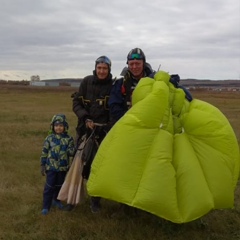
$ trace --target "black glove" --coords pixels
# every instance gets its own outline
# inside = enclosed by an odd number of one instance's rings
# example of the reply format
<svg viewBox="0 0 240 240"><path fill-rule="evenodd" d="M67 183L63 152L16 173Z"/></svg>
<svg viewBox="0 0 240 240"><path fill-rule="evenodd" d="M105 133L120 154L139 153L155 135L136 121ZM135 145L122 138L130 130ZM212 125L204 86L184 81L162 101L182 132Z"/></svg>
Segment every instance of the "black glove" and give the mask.
<svg viewBox="0 0 240 240"><path fill-rule="evenodd" d="M71 98L77 98L79 94L78 92L73 92L75 93L71 94Z"/></svg>
<svg viewBox="0 0 240 240"><path fill-rule="evenodd" d="M180 78L178 74L174 74L170 75L170 82L177 88L178 88L180 80Z"/></svg>
<svg viewBox="0 0 240 240"><path fill-rule="evenodd" d="M46 174L46 169L45 165L41 165L41 172L42 176L45 176Z"/></svg>

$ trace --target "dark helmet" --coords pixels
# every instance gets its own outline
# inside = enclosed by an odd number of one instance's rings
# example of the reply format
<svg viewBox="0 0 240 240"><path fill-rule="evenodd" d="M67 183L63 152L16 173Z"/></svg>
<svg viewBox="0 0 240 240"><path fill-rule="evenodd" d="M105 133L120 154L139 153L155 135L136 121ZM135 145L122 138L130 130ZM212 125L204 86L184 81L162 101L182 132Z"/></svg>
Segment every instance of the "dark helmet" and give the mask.
<svg viewBox="0 0 240 240"><path fill-rule="evenodd" d="M146 60L146 58L144 52L139 48L135 48L133 49L128 53L127 58L127 64L129 60L135 60L133 59L139 60L143 60L145 64Z"/></svg>
<svg viewBox="0 0 240 240"><path fill-rule="evenodd" d="M111 61L108 57L104 56L100 56L95 62L95 69L96 71L96 66L100 63L104 63L108 65L109 71L110 73L111 71Z"/></svg>

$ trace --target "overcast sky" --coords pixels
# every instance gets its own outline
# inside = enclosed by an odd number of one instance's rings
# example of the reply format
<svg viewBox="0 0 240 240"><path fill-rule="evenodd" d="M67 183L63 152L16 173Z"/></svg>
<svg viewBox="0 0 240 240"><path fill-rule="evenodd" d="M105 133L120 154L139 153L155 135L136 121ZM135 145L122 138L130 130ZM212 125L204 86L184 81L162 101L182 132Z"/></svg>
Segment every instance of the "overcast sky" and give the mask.
<svg viewBox="0 0 240 240"><path fill-rule="evenodd" d="M117 0L86 0L0 0L0 79L9 80L30 80L31 75L39 75L41 80L55 78L79 78L92 74L96 58L102 55L107 55L112 61L112 76L119 76L122 68L126 65L126 56L131 49L137 47L142 48L148 61L156 71L161 63L161 69L172 74L178 73L181 78L190 78L220 80L227 79L240 79L240 0L153 0Z"/></svg>

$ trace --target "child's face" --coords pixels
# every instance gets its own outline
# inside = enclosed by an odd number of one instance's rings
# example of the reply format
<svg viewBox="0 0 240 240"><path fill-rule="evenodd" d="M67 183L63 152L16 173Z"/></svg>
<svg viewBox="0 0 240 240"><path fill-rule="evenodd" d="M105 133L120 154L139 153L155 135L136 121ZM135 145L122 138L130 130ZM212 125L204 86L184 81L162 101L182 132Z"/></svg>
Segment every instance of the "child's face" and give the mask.
<svg viewBox="0 0 240 240"><path fill-rule="evenodd" d="M54 127L54 131L56 134L60 134L64 132L64 125L61 123L57 124L55 124Z"/></svg>

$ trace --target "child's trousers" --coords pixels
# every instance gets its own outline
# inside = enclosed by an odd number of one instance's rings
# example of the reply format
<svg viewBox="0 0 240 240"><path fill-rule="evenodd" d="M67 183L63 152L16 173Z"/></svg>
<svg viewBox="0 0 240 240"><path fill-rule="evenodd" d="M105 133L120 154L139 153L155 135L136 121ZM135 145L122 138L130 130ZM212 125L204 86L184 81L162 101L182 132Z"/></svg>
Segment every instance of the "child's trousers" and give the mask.
<svg viewBox="0 0 240 240"><path fill-rule="evenodd" d="M43 194L43 209L47 209L49 210L51 208L52 200L58 201L57 198L58 194L63 183L67 172L65 171L55 172L57 171L47 171L46 174L46 181Z"/></svg>

